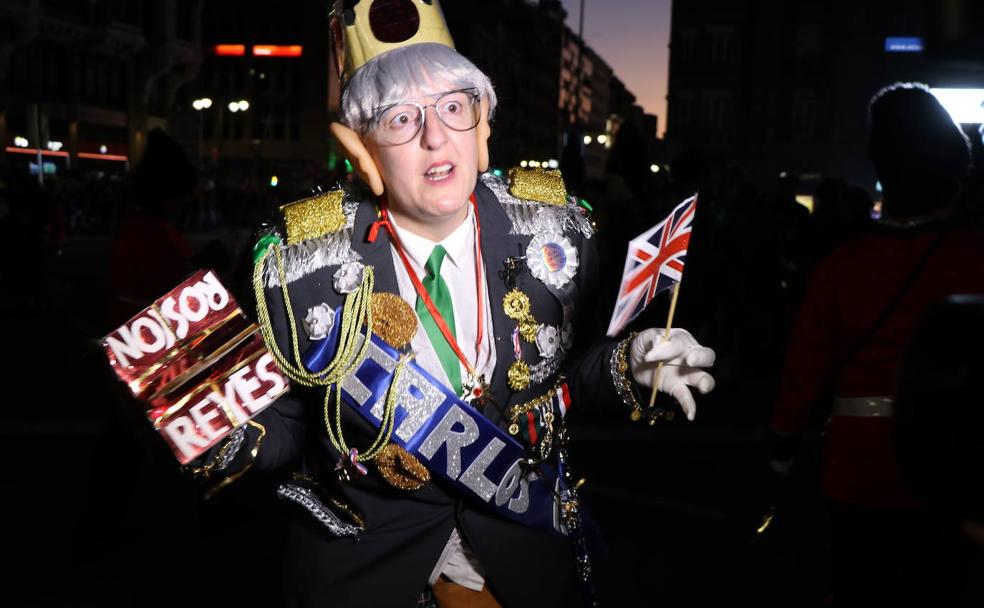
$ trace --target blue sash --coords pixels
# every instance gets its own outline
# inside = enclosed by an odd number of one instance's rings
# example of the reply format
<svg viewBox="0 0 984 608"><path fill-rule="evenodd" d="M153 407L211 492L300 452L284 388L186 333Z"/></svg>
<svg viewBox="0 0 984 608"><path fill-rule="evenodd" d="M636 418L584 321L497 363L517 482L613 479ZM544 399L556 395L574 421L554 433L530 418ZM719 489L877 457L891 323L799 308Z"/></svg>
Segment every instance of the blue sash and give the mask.
<svg viewBox="0 0 984 608"><path fill-rule="evenodd" d="M569 534L561 513L560 496L566 501L570 495L564 476L553 466L545 462L526 474L520 464L527 457L524 447L411 360L405 364L399 379L392 441L423 462L431 472L451 483L462 495L485 505L500 515L527 526L559 535ZM373 333L366 358L355 372L340 383L343 400L374 427L379 428L386 400L400 353ZM341 319L339 308L330 335L313 343L302 359L304 364L313 374L323 370L334 356Z"/></svg>

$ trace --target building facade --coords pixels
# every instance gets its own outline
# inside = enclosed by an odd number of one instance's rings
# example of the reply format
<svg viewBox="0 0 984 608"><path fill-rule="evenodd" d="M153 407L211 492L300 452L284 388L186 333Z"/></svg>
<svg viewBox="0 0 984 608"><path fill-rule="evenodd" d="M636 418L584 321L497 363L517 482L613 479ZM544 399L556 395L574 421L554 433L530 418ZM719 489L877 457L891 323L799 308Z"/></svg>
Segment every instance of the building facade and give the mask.
<svg viewBox="0 0 984 608"><path fill-rule="evenodd" d="M671 155L698 153L714 165L735 164L743 166L757 183L768 184L782 172L798 173L806 190L822 176L841 177L875 194L875 177L866 156L867 111L870 98L883 87L897 81L921 81L933 86L956 86L979 79L981 70L965 63L947 61L913 46L903 53L892 47L891 38L927 39L934 15L926 13L927 4L918 0L855 2L847 1L699 0L673 4L666 140Z"/></svg>
<svg viewBox="0 0 984 608"><path fill-rule="evenodd" d="M164 124L180 88L196 76L200 63L201 0L126 1L122 0L95 0L84 2L65 0L2 0L0 6L0 90L0 153L7 164L33 163L41 150L43 172L55 172L69 168L119 169L138 160L148 131Z"/></svg>

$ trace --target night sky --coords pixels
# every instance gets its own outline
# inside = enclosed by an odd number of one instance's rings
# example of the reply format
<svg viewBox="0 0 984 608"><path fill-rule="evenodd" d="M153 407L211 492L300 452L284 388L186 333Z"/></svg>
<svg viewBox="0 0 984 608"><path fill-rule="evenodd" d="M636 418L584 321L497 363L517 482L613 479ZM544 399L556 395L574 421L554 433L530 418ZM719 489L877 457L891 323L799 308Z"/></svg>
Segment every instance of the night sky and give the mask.
<svg viewBox="0 0 984 608"><path fill-rule="evenodd" d="M636 95L638 104L647 112L658 115L660 135L665 128L668 61L668 48L670 29L671 0L584 0L584 39L608 63L630 91ZM574 32L578 30L580 0L562 0L568 14L567 23Z"/></svg>

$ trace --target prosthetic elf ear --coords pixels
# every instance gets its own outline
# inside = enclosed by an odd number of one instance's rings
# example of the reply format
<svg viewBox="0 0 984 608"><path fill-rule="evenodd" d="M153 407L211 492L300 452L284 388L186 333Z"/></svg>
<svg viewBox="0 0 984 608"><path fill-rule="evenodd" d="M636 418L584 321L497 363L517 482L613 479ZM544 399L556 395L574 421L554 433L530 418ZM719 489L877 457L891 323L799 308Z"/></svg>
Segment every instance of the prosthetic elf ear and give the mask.
<svg viewBox="0 0 984 608"><path fill-rule="evenodd" d="M480 103L480 119L476 129L476 133L478 141L477 151L478 155L477 169L479 173L483 173L489 169L490 162L489 158L488 141L491 134L491 128L488 120L489 106L488 98L483 96Z"/></svg>
<svg viewBox="0 0 984 608"><path fill-rule="evenodd" d="M329 130L342 147L344 155L352 164L358 174L368 186L375 196L383 195L384 187L379 170L358 133L350 128L337 122L332 122Z"/></svg>

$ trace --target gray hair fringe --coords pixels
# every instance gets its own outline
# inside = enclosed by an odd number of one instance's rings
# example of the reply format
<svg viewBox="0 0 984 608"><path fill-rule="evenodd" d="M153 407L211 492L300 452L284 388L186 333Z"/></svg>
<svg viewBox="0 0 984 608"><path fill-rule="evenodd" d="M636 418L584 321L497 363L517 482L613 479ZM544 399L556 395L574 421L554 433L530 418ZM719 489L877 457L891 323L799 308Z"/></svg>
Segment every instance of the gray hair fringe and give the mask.
<svg viewBox="0 0 984 608"><path fill-rule="evenodd" d="M429 82L447 82L452 89L476 88L489 102L489 121L493 117L497 99L490 79L465 57L449 47L436 43L422 43L393 49L376 57L357 70L346 86L341 99L341 122L360 133L378 108L406 99L414 88L422 86Z"/></svg>

